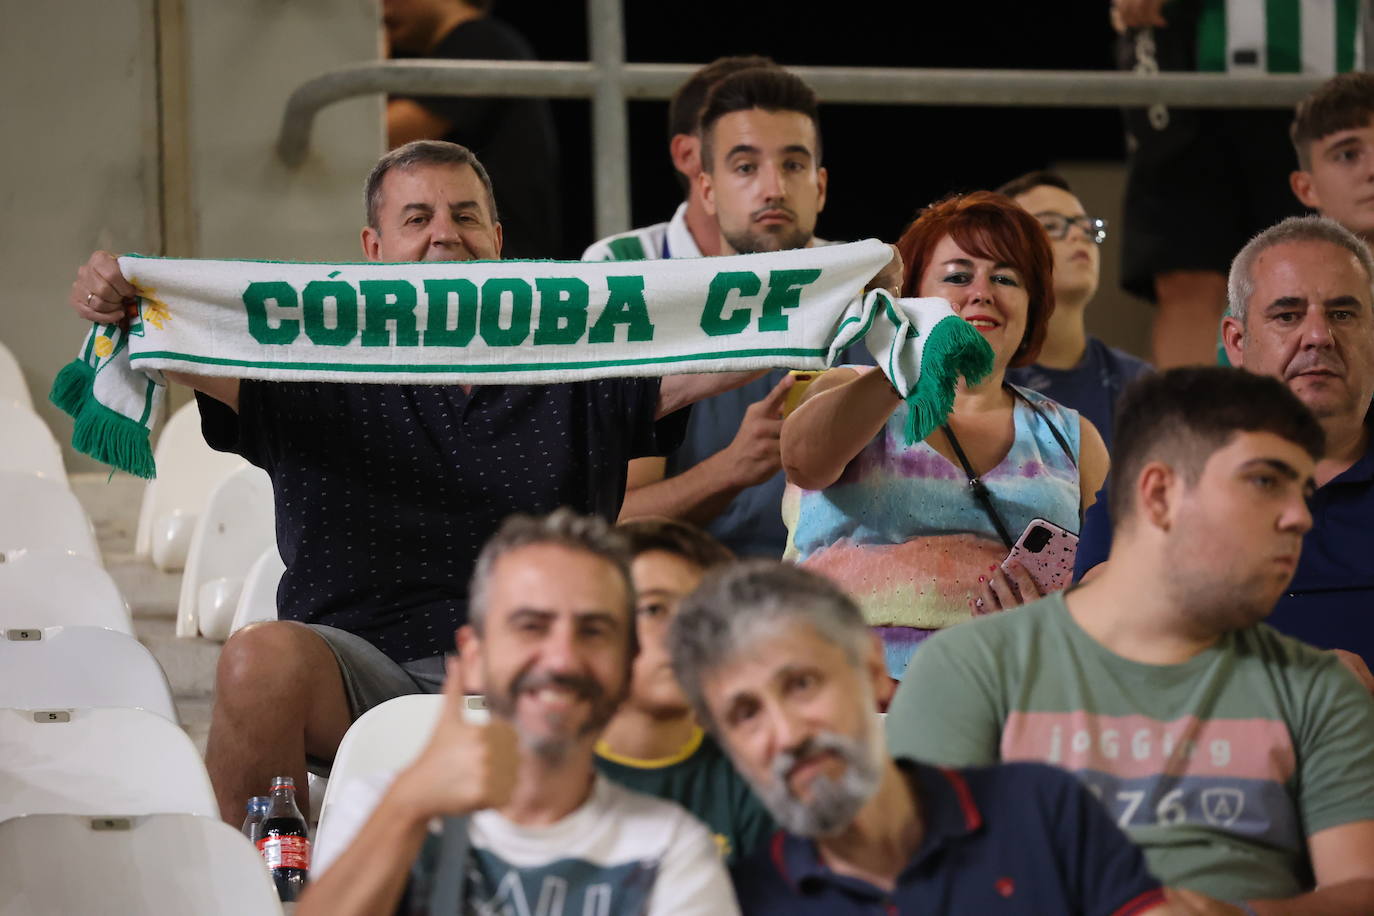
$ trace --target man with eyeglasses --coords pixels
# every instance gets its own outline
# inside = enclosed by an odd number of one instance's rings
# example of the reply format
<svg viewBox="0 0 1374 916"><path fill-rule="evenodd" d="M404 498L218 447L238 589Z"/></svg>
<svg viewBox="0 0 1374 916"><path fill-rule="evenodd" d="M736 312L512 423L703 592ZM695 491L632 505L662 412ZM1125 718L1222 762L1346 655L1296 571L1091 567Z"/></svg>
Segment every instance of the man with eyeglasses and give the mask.
<svg viewBox="0 0 1374 916"><path fill-rule="evenodd" d="M1008 379L1015 384L1046 395L1080 412L1097 427L1109 449L1112 441L1112 413L1120 393L1131 380L1151 369L1147 363L1086 333L1085 312L1099 285L1100 245L1106 238L1106 221L1088 216L1064 177L1049 171L1036 171L1018 177L997 189L1034 215L1048 232L1054 257L1053 267L1055 306L1039 358L1032 366L1008 370Z"/></svg>

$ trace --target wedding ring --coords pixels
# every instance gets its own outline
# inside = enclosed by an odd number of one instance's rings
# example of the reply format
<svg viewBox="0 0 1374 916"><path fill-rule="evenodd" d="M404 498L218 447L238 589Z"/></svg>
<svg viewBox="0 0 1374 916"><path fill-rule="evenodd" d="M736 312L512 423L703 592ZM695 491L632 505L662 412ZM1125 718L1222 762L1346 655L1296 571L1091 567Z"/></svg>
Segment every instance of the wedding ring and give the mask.
<svg viewBox="0 0 1374 916"><path fill-rule="evenodd" d="M92 292L88 292L85 302L85 306L89 307L94 294Z"/></svg>

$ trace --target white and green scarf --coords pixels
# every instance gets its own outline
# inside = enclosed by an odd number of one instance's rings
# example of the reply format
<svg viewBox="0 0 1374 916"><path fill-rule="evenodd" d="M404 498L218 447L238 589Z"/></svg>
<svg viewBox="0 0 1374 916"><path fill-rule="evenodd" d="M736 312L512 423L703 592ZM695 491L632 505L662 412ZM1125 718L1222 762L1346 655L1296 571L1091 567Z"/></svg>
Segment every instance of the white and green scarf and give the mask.
<svg viewBox="0 0 1374 916"><path fill-rule="evenodd" d="M544 384L597 378L776 368L819 369L831 366L845 348L862 339L909 408L908 437L922 439L947 417L959 378L978 379L990 372L993 353L978 332L955 316L942 299L894 299L880 290L864 294L864 286L891 257L888 245L872 241L757 255L633 262L492 261L427 263L303 263L161 259L126 254L119 266L141 297L128 326L96 325L54 383L50 399L75 418L74 448L142 478L156 473L148 437L166 391L161 369L198 375L271 380L429 384Z"/></svg>

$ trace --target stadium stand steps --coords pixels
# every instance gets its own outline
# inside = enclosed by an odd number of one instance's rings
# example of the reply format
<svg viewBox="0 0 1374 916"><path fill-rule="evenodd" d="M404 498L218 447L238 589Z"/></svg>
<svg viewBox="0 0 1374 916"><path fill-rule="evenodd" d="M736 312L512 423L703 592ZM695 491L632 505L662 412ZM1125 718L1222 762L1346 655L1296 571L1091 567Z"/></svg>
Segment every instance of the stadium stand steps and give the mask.
<svg viewBox="0 0 1374 916"><path fill-rule="evenodd" d="M181 724L203 755L208 731L215 667L221 645L206 639L178 639L175 635L175 621L181 574L159 572L148 558L134 555L135 536L144 482L128 475L93 472L70 474L71 488L92 520L105 567L114 578L130 608L139 640L152 651L167 674Z"/></svg>

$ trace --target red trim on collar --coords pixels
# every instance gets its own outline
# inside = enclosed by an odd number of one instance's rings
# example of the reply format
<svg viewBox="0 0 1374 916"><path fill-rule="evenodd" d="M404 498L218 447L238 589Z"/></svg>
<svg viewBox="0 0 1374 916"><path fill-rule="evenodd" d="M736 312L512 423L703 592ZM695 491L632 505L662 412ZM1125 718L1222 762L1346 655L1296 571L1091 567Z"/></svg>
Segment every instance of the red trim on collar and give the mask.
<svg viewBox="0 0 1374 916"><path fill-rule="evenodd" d="M982 826L983 820L980 812L975 803L971 792L965 780L957 771L947 768L939 768L940 772L946 777L954 789L966 821L966 829L970 831L977 830Z"/></svg>
<svg viewBox="0 0 1374 916"><path fill-rule="evenodd" d="M1155 907L1166 903L1166 896L1163 888L1156 888L1139 895L1112 912L1111 916L1137 916Z"/></svg>
<svg viewBox="0 0 1374 916"><path fill-rule="evenodd" d="M786 832L779 828L773 836L770 845L770 854L781 876L787 884L792 884L786 867L784 855L784 845L786 837Z"/></svg>

